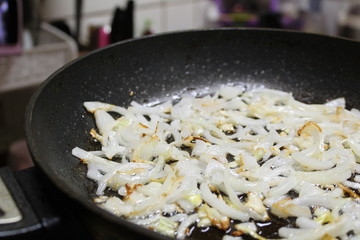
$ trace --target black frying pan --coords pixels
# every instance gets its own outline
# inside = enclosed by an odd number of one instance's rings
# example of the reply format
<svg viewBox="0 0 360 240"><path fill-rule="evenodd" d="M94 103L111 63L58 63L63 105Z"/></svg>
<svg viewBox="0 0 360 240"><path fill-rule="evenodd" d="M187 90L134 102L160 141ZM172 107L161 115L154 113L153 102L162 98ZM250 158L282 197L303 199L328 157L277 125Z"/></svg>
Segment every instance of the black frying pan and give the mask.
<svg viewBox="0 0 360 240"><path fill-rule="evenodd" d="M157 239L168 239L157 234L129 223L102 210L92 202L93 183L86 178L86 166L80 164L78 159L71 155L71 151L76 145L87 150L95 147L88 133L94 126L94 119L84 109L83 102L91 100L104 101L126 107L132 100L143 102L162 99L186 91L208 91L221 84L235 83L250 86L259 85L292 92L297 99L310 103L321 103L342 96L346 97L348 107L360 108L360 43L353 41L317 35L283 31L238 29L223 29L221 30L195 31L174 33L123 42L100 50L74 61L57 71L44 82L29 103L26 118L26 127L28 144L35 161L56 186L86 209L84 220L92 224L91 231L98 236L108 239L142 239L146 238ZM203 238L210 238L205 233Z"/></svg>

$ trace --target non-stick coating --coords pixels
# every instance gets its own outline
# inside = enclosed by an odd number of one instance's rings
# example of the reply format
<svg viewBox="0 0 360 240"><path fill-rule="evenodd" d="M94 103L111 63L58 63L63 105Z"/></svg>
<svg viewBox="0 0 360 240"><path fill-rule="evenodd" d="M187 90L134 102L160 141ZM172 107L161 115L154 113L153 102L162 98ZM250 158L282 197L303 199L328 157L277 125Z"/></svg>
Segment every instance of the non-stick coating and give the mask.
<svg viewBox="0 0 360 240"><path fill-rule="evenodd" d="M67 65L49 77L33 97L28 107L26 128L29 147L36 162L61 190L87 208L101 221L116 226L120 233L126 229L156 239L160 239L159 235L145 231L107 213L93 204L90 197L94 184L86 178L86 167L80 164L78 159L71 155L71 149L77 146L88 150L94 146L89 135L90 129L94 127L94 121L91 115L85 112L83 101L104 101L126 107L132 100L142 102L160 100L183 91L191 91L206 92L219 85L233 83L251 86L263 86L292 92L296 98L311 103L323 103L327 100L345 96L349 107L360 107L359 91L360 87L360 43L352 41L317 35L283 31L238 29L224 29L220 30L194 31L168 34L119 43L81 58Z"/></svg>

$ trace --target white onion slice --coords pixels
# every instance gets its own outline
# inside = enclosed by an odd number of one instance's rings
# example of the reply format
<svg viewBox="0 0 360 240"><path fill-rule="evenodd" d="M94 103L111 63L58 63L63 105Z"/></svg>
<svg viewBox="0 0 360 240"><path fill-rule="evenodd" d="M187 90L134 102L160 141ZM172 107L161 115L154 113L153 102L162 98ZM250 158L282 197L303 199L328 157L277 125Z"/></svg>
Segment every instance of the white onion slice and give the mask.
<svg viewBox="0 0 360 240"><path fill-rule="evenodd" d="M223 201L219 199L214 195L211 192L208 186L208 183L204 182L200 185L201 194L202 192L202 197L206 203L215 208L224 215L236 220L246 221L250 218L248 214L235 209L229 206Z"/></svg>

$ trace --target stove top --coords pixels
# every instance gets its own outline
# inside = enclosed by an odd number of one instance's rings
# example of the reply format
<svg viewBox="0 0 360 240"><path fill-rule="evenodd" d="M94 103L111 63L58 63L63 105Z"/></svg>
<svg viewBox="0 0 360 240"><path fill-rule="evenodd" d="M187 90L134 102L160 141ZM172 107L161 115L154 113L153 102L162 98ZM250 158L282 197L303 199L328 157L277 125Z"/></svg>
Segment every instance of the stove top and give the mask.
<svg viewBox="0 0 360 240"><path fill-rule="evenodd" d="M89 235L89 232L82 220L76 204L65 196L45 178L38 168L31 168L17 172L12 172L8 167L0 168L0 238L15 239L27 239L45 240L49 239L54 240L60 239L95 240L96 238Z"/></svg>

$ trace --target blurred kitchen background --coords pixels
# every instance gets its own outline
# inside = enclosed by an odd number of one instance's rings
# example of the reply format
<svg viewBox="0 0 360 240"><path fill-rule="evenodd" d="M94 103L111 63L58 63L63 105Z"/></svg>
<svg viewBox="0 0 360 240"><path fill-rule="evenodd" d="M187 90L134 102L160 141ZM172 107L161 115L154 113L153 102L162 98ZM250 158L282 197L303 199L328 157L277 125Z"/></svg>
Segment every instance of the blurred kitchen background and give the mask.
<svg viewBox="0 0 360 240"><path fill-rule="evenodd" d="M360 0L132 0L0 0L0 166L8 165L15 170L25 168L31 163L24 138L24 112L30 97L39 85L53 72L66 63L79 56L118 41L153 34L182 30L221 27L259 27L289 29L345 37L360 41Z"/></svg>

